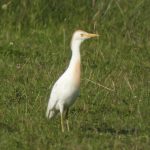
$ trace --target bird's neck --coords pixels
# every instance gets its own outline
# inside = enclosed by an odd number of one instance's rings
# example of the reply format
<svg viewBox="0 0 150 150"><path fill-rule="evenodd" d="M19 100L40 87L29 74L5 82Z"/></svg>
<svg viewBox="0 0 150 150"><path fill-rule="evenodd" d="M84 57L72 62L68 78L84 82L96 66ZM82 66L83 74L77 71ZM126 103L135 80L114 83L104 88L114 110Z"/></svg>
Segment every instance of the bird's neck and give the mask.
<svg viewBox="0 0 150 150"><path fill-rule="evenodd" d="M69 69L71 74L75 80L77 86L81 85L80 84L80 80L81 68L81 63L80 48L80 43L78 44L78 43L71 46L72 50L72 56L70 61L69 68L67 69Z"/></svg>
<svg viewBox="0 0 150 150"><path fill-rule="evenodd" d="M81 59L80 52L80 43L76 42L77 43L72 43L71 48L72 52L72 56L70 61L69 68L74 68L78 63L79 70L80 68Z"/></svg>

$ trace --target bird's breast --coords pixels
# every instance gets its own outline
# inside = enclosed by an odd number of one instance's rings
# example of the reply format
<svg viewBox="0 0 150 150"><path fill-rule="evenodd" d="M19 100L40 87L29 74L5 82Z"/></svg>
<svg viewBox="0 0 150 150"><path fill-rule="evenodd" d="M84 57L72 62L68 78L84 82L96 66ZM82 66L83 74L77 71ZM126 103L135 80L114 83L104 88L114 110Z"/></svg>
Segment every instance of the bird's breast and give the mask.
<svg viewBox="0 0 150 150"><path fill-rule="evenodd" d="M71 80L73 80L76 87L79 87L80 85L80 81L81 71L81 67L80 60L79 60L75 62L74 67L72 72L73 74L72 73L73 79Z"/></svg>

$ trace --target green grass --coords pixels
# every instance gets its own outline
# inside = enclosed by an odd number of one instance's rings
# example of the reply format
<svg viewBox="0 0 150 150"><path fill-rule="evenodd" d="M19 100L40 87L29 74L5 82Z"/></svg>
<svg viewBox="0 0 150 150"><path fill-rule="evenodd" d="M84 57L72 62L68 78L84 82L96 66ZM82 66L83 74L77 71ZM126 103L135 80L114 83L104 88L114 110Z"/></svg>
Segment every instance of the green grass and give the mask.
<svg viewBox="0 0 150 150"><path fill-rule="evenodd" d="M117 0L107 1L109 0L96 1L96 4L92 7L92 1L78 1L71 0L63 2L58 0L49 2L37 0L30 3L26 0L20 1L15 0L9 5L7 10L0 9L1 16L0 27L0 86L0 149L7 150L23 150L21 149L43 150L47 149L52 150L105 150L109 149L118 150L150 150L150 144L150 67L150 2L146 0L121 1ZM70 47L70 41L72 34L76 29L82 29L91 32L101 34L100 38L87 41L81 46L82 64L82 72L81 93L75 104L71 108L69 119L70 119L71 132L61 133L60 122L59 116L52 120L47 120L45 114L51 88L54 83L63 72L67 66L69 62L71 54ZM108 90L99 85L113 89L113 91ZM0 5L6 4L2 0Z"/></svg>

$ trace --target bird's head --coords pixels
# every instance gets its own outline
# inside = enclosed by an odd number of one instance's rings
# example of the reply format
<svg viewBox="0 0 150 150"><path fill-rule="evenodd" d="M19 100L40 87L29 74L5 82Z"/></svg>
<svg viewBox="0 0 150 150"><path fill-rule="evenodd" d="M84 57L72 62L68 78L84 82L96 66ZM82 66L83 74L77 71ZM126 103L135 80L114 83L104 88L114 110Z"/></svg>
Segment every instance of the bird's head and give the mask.
<svg viewBox="0 0 150 150"><path fill-rule="evenodd" d="M72 40L83 41L90 38L96 37L100 36L98 34L94 34L88 33L84 31L80 30L76 30L78 31L75 31L73 35Z"/></svg>
<svg viewBox="0 0 150 150"><path fill-rule="evenodd" d="M75 31L72 38L71 45L73 47L75 45L81 46L79 45L85 40L91 38L100 36L98 34L94 34L88 33L84 31L80 30L76 30L78 31Z"/></svg>

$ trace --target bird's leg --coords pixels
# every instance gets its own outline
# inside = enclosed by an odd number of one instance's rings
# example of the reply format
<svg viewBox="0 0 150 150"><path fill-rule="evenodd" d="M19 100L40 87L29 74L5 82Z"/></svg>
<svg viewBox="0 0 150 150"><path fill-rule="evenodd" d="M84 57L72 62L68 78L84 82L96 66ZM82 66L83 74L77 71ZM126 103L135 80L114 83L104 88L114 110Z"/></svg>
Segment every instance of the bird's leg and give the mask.
<svg viewBox="0 0 150 150"><path fill-rule="evenodd" d="M62 132L64 132L64 128L63 119L63 113L61 113L61 124Z"/></svg>
<svg viewBox="0 0 150 150"><path fill-rule="evenodd" d="M68 131L70 131L69 125L68 114L69 112L69 108L67 108L65 116L67 127Z"/></svg>
<svg viewBox="0 0 150 150"><path fill-rule="evenodd" d="M64 127L63 118L63 114L64 108L61 104L60 109L61 121L61 127L63 133L64 131Z"/></svg>

